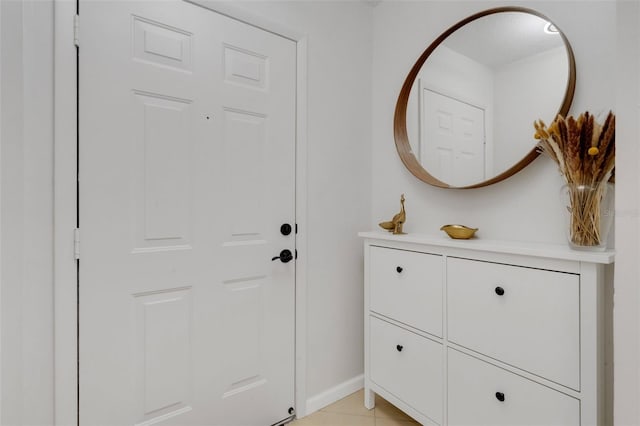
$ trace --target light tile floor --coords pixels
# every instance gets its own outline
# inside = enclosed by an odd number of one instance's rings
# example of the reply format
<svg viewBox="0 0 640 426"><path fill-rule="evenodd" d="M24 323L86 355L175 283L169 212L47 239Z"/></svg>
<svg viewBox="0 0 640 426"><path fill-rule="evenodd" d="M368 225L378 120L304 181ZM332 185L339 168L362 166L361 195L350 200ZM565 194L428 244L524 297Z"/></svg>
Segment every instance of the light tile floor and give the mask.
<svg viewBox="0 0 640 426"><path fill-rule="evenodd" d="M296 426L414 426L419 425L416 421L376 394L376 405L374 409L369 410L364 407L364 390L360 390L302 419L297 420L288 424Z"/></svg>

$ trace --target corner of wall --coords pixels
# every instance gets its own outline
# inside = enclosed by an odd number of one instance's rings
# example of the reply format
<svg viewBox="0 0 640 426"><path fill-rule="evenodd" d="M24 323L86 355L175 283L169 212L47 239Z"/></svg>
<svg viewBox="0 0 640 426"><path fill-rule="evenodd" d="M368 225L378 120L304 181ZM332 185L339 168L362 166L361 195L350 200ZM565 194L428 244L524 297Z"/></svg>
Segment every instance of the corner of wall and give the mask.
<svg viewBox="0 0 640 426"><path fill-rule="evenodd" d="M0 385L0 404L2 409L0 423L5 424L22 424L21 410L23 397L21 373L22 367L22 327L21 294L22 272L20 266L22 262L22 163L21 142L23 138L22 105L22 10L20 2L0 2L0 85L2 89L0 100L0 138L2 143L0 147L0 190L2 211L0 213L0 273L0 301L0 342L1 354L0 374L2 378Z"/></svg>
<svg viewBox="0 0 640 426"><path fill-rule="evenodd" d="M0 341L0 374L2 378L0 386L0 424L53 424L53 250L52 205L53 185L53 0L48 0L0 1L0 141Z"/></svg>
<svg viewBox="0 0 640 426"><path fill-rule="evenodd" d="M306 400L306 408L305 417L363 388L364 386L364 375L362 374L341 383Z"/></svg>
<svg viewBox="0 0 640 426"><path fill-rule="evenodd" d="M616 258L614 283L613 338L613 395L613 416L615 425L631 425L640 424L640 408L637 403L640 398L640 331L640 292L638 288L640 269L637 260L640 255L639 243L640 239L640 153L637 142L640 138L640 111L638 106L640 102L640 7L636 1L617 0L616 5L616 52L617 62L611 65L615 71L616 87L616 183L615 230Z"/></svg>

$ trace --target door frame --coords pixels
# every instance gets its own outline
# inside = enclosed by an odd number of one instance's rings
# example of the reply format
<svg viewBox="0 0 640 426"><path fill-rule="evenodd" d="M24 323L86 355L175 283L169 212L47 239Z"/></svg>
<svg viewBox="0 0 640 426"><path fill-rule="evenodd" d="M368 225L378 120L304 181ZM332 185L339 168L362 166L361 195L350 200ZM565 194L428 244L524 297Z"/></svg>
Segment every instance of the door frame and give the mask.
<svg viewBox="0 0 640 426"><path fill-rule="evenodd" d="M78 370L78 270L75 258L74 231L77 226L78 214L77 192L78 84L76 47L74 43L74 19L77 5L75 0L54 0L54 163L54 323L55 425L78 425L79 395ZM298 232L294 239L298 255L295 271L295 396L296 414L300 417L306 416L306 362L307 358L306 331L307 255L307 35L303 32L261 16L233 4L214 0L183 0L289 39L296 43L296 129L295 212ZM82 25L80 19L79 32L82 45Z"/></svg>

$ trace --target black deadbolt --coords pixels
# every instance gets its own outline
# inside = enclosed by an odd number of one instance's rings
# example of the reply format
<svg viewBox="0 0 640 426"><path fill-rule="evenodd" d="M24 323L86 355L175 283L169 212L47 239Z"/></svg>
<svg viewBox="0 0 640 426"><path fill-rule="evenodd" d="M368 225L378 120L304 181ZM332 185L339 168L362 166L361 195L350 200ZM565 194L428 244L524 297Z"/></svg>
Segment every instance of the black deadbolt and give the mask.
<svg viewBox="0 0 640 426"><path fill-rule="evenodd" d="M397 272L400 273L404 270L403 269L401 266L397 266L396 269Z"/></svg>
<svg viewBox="0 0 640 426"><path fill-rule="evenodd" d="M505 400L505 396L504 393L500 392L496 392L495 395L498 400L502 402L506 401Z"/></svg>
<svg viewBox="0 0 640 426"><path fill-rule="evenodd" d="M403 346L401 345L397 345L396 347L397 351L401 352L403 350Z"/></svg>
<svg viewBox="0 0 640 426"><path fill-rule="evenodd" d="M495 288L495 293L500 296L504 295L505 291L502 287L499 286Z"/></svg>
<svg viewBox="0 0 640 426"><path fill-rule="evenodd" d="M279 256L276 256L272 258L272 262L278 259L283 263L287 263L293 259L293 255L291 251L287 249L285 249L280 252Z"/></svg>
<svg viewBox="0 0 640 426"><path fill-rule="evenodd" d="M281 234L286 236L291 234L292 230L292 226L290 224L286 223L285 223L281 225L280 230Z"/></svg>

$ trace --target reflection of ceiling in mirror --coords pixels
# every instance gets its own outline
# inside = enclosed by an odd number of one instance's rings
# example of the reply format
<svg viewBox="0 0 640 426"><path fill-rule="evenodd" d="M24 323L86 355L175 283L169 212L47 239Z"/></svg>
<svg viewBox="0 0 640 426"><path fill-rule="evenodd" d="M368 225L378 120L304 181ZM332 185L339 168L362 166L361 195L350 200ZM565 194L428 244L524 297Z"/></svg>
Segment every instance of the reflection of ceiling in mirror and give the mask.
<svg viewBox="0 0 640 426"><path fill-rule="evenodd" d="M459 53L495 69L503 65L564 45L561 35L545 33L544 29L548 22L543 19L531 14L519 12L509 12L485 16L469 23L452 34L442 43Z"/></svg>

